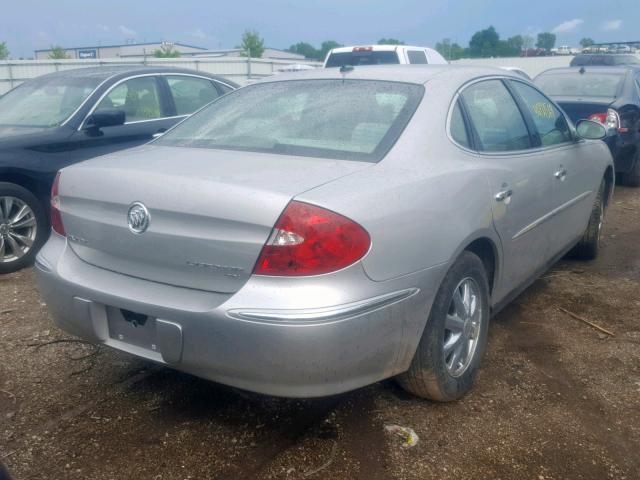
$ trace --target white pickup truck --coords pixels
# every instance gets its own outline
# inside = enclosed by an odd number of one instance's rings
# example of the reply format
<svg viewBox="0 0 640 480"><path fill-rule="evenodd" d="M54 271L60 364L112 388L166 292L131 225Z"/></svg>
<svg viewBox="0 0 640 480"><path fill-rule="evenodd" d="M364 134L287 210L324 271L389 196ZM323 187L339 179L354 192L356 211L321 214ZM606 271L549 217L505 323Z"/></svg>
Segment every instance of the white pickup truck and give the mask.
<svg viewBox="0 0 640 480"><path fill-rule="evenodd" d="M334 67L366 65L389 64L445 64L449 63L435 50L430 48L404 45L367 45L365 46L353 46L336 48L329 51L325 60L324 67L327 68Z"/></svg>

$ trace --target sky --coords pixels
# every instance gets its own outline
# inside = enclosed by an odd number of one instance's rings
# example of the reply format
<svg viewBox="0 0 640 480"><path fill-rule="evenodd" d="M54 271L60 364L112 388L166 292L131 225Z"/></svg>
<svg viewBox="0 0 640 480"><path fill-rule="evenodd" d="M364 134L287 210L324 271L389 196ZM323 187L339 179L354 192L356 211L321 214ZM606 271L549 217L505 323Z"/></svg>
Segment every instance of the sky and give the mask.
<svg viewBox="0 0 640 480"><path fill-rule="evenodd" d="M551 31L557 34L556 45L578 46L580 38L591 37L597 42L618 41L640 41L640 0L611 0L604 3L600 0L527 1L517 0L463 0L457 1L435 0L325 0L318 2L311 0L255 0L251 1L157 0L0 0L0 42L5 41L13 58L32 57L34 50L56 45L71 47L117 44L127 41L145 42L164 41L180 42L213 49L230 48L239 45L242 32L247 29L257 30L269 47L283 49L298 42L305 41L317 47L323 40L335 40L345 45L374 43L382 37L393 37L412 45L431 46L445 37L466 47L473 32L493 25L503 39L520 33L534 36L541 31Z"/></svg>

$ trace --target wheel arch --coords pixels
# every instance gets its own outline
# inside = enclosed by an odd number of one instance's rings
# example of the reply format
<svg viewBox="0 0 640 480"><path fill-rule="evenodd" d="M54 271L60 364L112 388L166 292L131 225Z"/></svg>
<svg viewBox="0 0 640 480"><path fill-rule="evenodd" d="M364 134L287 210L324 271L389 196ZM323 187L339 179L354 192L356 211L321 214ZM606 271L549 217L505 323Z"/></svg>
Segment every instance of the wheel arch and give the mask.
<svg viewBox="0 0 640 480"><path fill-rule="evenodd" d="M493 293L497 277L499 266L499 258L498 247L494 241L487 236L481 236L474 239L463 248L462 251L468 251L478 256L483 263L488 276L489 290L490 294Z"/></svg>

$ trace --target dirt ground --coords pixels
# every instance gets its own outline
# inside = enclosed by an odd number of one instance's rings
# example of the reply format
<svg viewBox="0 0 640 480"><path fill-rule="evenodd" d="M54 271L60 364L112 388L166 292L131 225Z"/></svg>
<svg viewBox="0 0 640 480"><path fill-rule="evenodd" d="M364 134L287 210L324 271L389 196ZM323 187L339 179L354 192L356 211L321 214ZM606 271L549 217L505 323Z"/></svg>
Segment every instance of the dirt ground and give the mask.
<svg viewBox="0 0 640 480"><path fill-rule="evenodd" d="M487 354L474 391L456 403L439 404L412 398L389 380L349 394L313 401L276 399L250 394L185 375L111 350L70 342L46 343L70 337L55 327L36 291L31 269L0 278L0 459L17 479L148 479L152 480L195 479L443 479L640 479L640 190L618 188L606 220L604 250L596 262L562 261L493 320ZM402 439L384 432L390 423L413 428L421 440L414 448L402 448ZM560 306L613 332L615 336L606 335L559 310Z"/></svg>

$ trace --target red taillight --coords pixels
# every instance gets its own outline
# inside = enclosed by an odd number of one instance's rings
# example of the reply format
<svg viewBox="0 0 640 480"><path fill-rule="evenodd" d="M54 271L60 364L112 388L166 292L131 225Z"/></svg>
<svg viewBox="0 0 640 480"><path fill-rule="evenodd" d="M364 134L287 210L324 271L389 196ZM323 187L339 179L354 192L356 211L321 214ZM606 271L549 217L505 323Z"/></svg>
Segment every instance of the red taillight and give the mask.
<svg viewBox="0 0 640 480"><path fill-rule="evenodd" d="M269 239L263 248L254 270L255 275L293 276L316 275L332 272L347 267L363 257L367 252L371 244L369 235L360 225L345 217L320 207L292 200L278 220Z"/></svg>
<svg viewBox="0 0 640 480"><path fill-rule="evenodd" d="M606 113L596 113L591 115L590 115L588 119L594 121L596 121L604 125L606 121L607 115Z"/></svg>
<svg viewBox="0 0 640 480"><path fill-rule="evenodd" d="M368 52L373 51L373 47L369 46L367 47L355 47L351 50L354 52Z"/></svg>
<svg viewBox="0 0 640 480"><path fill-rule="evenodd" d="M52 229L57 233L62 236L66 236L66 234L61 215L60 210L59 185L60 177L60 172L58 172L53 183L51 194L50 218Z"/></svg>

